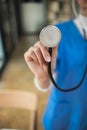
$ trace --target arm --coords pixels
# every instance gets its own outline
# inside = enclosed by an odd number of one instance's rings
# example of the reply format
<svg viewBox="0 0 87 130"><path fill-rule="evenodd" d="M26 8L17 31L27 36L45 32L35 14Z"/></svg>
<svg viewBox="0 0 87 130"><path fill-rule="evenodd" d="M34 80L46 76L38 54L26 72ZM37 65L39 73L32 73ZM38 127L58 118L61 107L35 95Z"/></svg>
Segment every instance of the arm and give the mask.
<svg viewBox="0 0 87 130"><path fill-rule="evenodd" d="M29 48L29 50L25 52L24 57L26 62L28 66L35 76L37 80L39 85L44 89L48 88L48 87L50 84L50 80L48 72L48 62L50 62L52 60L52 71L54 70L56 59L57 46L53 48L52 53L52 58L51 57L48 51L48 48L44 46L39 42L37 42L34 46Z"/></svg>

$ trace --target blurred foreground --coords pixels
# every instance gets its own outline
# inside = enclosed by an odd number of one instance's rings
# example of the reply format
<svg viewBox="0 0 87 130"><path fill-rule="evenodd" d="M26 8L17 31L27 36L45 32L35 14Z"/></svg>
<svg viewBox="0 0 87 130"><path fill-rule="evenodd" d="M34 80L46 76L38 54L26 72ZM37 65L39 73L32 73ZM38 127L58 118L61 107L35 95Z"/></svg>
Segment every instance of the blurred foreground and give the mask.
<svg viewBox="0 0 87 130"><path fill-rule="evenodd" d="M41 119L44 109L47 99L49 91L48 93L43 93L38 91L35 87L33 81L33 77L34 77L32 73L28 68L24 60L24 59L23 55L25 51L29 46L29 39L32 43L32 40L36 40L35 41L39 38L36 36L34 37L30 36L29 38L28 36L28 41L24 40L26 39L22 37L21 41L22 43L22 47L19 43L9 62L6 68L1 81L0 82L0 88L7 89L15 89L28 91L33 92L37 94L39 99L38 105L37 126L38 130L42 130ZM0 118L1 126L9 128L9 127L13 128L28 129L28 124L29 118L28 120L29 114L27 111L20 110L22 111L17 110L13 110L3 109L5 110L0 109Z"/></svg>

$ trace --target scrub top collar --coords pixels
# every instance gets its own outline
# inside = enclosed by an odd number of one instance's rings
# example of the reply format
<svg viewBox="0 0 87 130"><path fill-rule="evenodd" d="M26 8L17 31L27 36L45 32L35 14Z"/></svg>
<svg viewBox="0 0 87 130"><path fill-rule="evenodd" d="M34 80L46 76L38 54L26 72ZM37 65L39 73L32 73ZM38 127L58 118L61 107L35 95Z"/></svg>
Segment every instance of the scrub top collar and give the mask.
<svg viewBox="0 0 87 130"><path fill-rule="evenodd" d="M84 16L80 14L79 16L79 20L80 20L83 26L83 29L84 27L87 33L87 17Z"/></svg>

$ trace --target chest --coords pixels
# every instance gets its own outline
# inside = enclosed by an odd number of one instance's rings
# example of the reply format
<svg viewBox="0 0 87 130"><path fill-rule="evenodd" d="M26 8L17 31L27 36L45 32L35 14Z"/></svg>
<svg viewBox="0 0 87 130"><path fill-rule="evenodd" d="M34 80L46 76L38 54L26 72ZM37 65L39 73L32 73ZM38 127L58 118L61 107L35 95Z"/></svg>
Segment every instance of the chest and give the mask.
<svg viewBox="0 0 87 130"><path fill-rule="evenodd" d="M70 42L68 40L65 46L64 53L64 58L66 61L68 65L73 66L79 66L83 64L87 64L87 42L86 41L82 42L81 40L77 39L73 41L72 39Z"/></svg>

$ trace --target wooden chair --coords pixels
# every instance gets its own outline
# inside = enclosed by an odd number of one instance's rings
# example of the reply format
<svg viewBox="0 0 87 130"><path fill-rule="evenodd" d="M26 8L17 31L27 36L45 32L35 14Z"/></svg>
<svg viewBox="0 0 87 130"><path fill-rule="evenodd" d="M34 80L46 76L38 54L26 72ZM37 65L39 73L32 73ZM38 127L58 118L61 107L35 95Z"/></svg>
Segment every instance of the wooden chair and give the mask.
<svg viewBox="0 0 87 130"><path fill-rule="evenodd" d="M5 90L0 90L0 108L15 108L20 109L31 110L30 118L29 123L29 130L36 130L36 121L37 109L37 105L38 99L36 94L31 92L21 91L17 90L3 89Z"/></svg>

